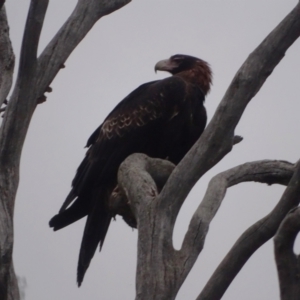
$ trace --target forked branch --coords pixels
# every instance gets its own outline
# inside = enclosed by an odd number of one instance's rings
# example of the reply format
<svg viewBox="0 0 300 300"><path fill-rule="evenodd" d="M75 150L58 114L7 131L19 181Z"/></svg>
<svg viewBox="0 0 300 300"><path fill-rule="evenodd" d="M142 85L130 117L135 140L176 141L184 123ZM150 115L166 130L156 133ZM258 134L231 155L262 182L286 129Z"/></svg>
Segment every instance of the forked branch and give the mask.
<svg viewBox="0 0 300 300"><path fill-rule="evenodd" d="M190 191L194 185L204 174L221 160L227 153L231 151L234 140L234 131L248 103L257 93L267 78L284 56L287 50L300 35L300 2L287 16L265 39L249 56L237 73L234 78L210 122L201 137L179 164L173 172L160 195L160 209L166 212L166 217L170 215L170 221L172 225L175 223L176 217L181 206Z"/></svg>
<svg viewBox="0 0 300 300"><path fill-rule="evenodd" d="M132 206L138 219L139 237L137 277L137 299L174 299L180 287L194 263L203 246L210 221L214 216L225 194L226 188L239 182L250 180L286 184L289 179L276 173L270 168L266 175L257 173L246 165L243 171L233 172L231 176L224 174L214 179L218 184L212 183L204 200L192 219L189 230L186 235L181 251L174 251L171 238L178 213L186 197L196 182L211 168L216 164L229 152L237 141L234 135L234 131L248 103L257 93L267 78L284 56L286 51L300 35L300 3L294 9L267 37L249 56L235 76L210 123L200 138L171 174L166 184L159 195L146 183L148 179L143 182L145 190L133 191L128 182L121 182L119 177L119 184L124 187L130 200L137 196L138 201L132 201ZM248 231L243 234L213 276L198 299L220 299L223 294L233 279L254 251L274 235L280 223L288 211L297 204L297 200L285 202L286 195L281 200L271 214L251 227ZM292 174L291 165L287 164L287 173ZM282 168L285 162L277 162ZM137 210L137 206L144 209Z"/></svg>
<svg viewBox="0 0 300 300"><path fill-rule="evenodd" d="M194 215L192 219L181 250L177 252L173 247L171 239L174 227L170 227L169 220L164 217L164 212L158 210L158 190L156 186L157 174L163 174L164 182L174 167L167 161L153 159L141 154L135 154L127 158L120 167L118 179L119 185L124 192L137 219L139 235L138 244L137 293L137 299L145 299L145 295L151 295L151 299L175 299L177 292L188 274L202 249L208 229L210 223L217 211L225 195L227 188L242 182L252 181L270 184L274 183L287 185L294 172L294 165L284 161L259 161L241 165L219 174L212 179L205 196Z"/></svg>
<svg viewBox="0 0 300 300"><path fill-rule="evenodd" d="M203 247L210 224L218 210L224 198L228 188L243 182L257 182L269 184L280 184L287 185L293 174L295 168L293 164L283 161L262 160L264 161L249 162L233 168L219 174L212 178L208 186L205 196L193 216L183 242L181 251L181 257L186 262L188 258L190 264L193 264Z"/></svg>
<svg viewBox="0 0 300 300"><path fill-rule="evenodd" d="M19 166L22 149L32 116L38 103L45 98L43 93L50 90L47 88L71 53L92 27L101 17L110 13L130 2L130 0L114 0L110 1L88 0L79 0L75 9L65 24L37 59L37 52L40 35L49 0L31 0L22 45L19 70L15 86L7 106L0 130L0 254L0 300L15 300L19 299L17 284L13 269L12 259L13 241L13 217L14 203L19 181ZM11 86L14 60L8 35L3 34L8 25L3 5L4 1L0 1L0 55L6 55L0 59L0 105L4 102Z"/></svg>
<svg viewBox="0 0 300 300"><path fill-rule="evenodd" d="M215 271L204 288L197 299L198 300L217 300L221 298L235 277L254 252L275 235L276 231L288 212L299 204L300 200L300 161L298 161L295 170L287 187L280 200L272 211L266 216L257 222L245 231L237 241Z"/></svg>

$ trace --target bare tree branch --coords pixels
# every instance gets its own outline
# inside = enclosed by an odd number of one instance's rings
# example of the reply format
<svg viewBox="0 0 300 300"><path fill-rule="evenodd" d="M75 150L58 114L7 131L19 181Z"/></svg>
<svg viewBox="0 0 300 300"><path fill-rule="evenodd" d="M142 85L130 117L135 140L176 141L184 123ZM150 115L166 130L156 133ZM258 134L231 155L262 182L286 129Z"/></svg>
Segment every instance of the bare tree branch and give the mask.
<svg viewBox="0 0 300 300"><path fill-rule="evenodd" d="M300 3L267 37L248 58L237 73L219 106L212 120L198 141L171 174L169 179L159 195L153 187L153 180L145 175L139 175L143 179L137 190L128 183L120 181L126 179L119 178L119 184L125 188L127 197L132 200L132 207L138 219L139 238L138 243L137 290L136 300L143 299L150 294L153 299L174 299L181 285L196 259L203 246L209 223L215 214L224 196L227 187L242 181L255 180L271 183L277 182L282 183L287 183L287 179L283 179L283 173L272 173L270 167L266 174L257 173L248 166L241 167L240 173L235 170L230 174L220 175L215 181L220 180L221 188L216 189L216 195L210 194L213 189L210 188L201 208L195 213L181 251L175 251L172 244L172 237L175 221L181 206L191 189L200 177L224 157L238 140L234 135L234 131L249 101L254 97L273 70L283 57L285 52L300 35ZM228 286L243 265L255 250L265 241L273 236L287 211L296 204L281 200L271 214L251 227L238 241L216 272L199 299L220 299ZM128 172L127 179L136 184L137 174L131 178ZM211 207L208 203L212 196L216 198ZM284 163L279 161L279 169L284 168ZM289 177L292 169L288 169ZM135 168L131 172L137 172ZM146 194L144 198L143 188ZM251 176L246 173L252 172Z"/></svg>
<svg viewBox="0 0 300 300"><path fill-rule="evenodd" d="M140 153L136 153L127 157L123 163L120 166L118 173L118 179L119 185L130 203L137 220L140 229L140 225L139 219L141 216L138 212L138 210L144 210L144 200L140 201L146 197L144 197L143 188L144 186L148 191L150 188L151 199L156 196L165 183L175 167L174 164L166 160L151 158L144 154Z"/></svg>
<svg viewBox="0 0 300 300"><path fill-rule="evenodd" d="M15 59L11 43L9 36L9 30L5 8L4 5L0 10L0 108L5 100L10 90L12 84L12 80L14 67ZM0 5L1 8L1 2Z"/></svg>
<svg viewBox="0 0 300 300"><path fill-rule="evenodd" d="M83 0L79 0L78 3L70 17L43 51L39 58L38 63L39 61L38 80L37 85L41 95L45 91L76 46L79 44L89 31L100 18L118 9L132 1L130 0L116 0L110 1L88 0L90 1Z"/></svg>
<svg viewBox="0 0 300 300"><path fill-rule="evenodd" d="M143 154L133 154L124 161L119 168L118 177L119 186L123 189L128 199L130 199L130 205L133 212L137 219L138 231L138 256L136 282L137 290L135 299L147 299L146 295L152 299L174 299L177 293L177 289L170 289L170 285L165 285L174 281L173 277L176 276L174 272L175 265L170 264L174 257L174 250L172 246L172 235L167 236L167 241L154 231L154 227L162 225L161 213L157 208L157 201L158 189L152 176L160 174L165 174L166 179L174 167L170 162L159 159L153 159ZM163 268L164 272L160 272Z"/></svg>
<svg viewBox="0 0 300 300"><path fill-rule="evenodd" d="M4 5L5 1L6 0L0 0L0 8L1 10Z"/></svg>
<svg viewBox="0 0 300 300"><path fill-rule="evenodd" d="M30 5L26 23L25 28L22 45L21 51L19 71L18 76L18 80L24 79L24 77L29 76L35 71L35 67L37 56L37 52L40 35L42 28L49 1L50 0L32 0Z"/></svg>
<svg viewBox="0 0 300 300"><path fill-rule="evenodd" d="M92 27L101 17L110 13L130 2L130 0L101 1L97 0L80 0L70 18L37 60L37 51L40 33L49 0L31 0L22 46L19 71L14 89L6 110L0 130L0 254L0 300L18 300L19 296L16 279L13 270L12 258L13 240L13 214L15 197L19 180L19 166L22 149L32 115L38 102L42 99L44 93L67 58L74 49ZM7 95L9 89L0 85L0 96L4 99L3 95ZM10 75L8 72L6 86L9 86ZM5 17L2 9L0 17Z"/></svg>
<svg viewBox="0 0 300 300"><path fill-rule="evenodd" d="M245 231L237 241L213 274L197 299L198 300L208 300L210 299L217 300L221 298L232 281L253 253L266 242L273 237L282 221L290 210L299 204L300 200L300 161L298 161L293 175L287 187L280 200L273 210L268 215L257 222Z"/></svg>
<svg viewBox="0 0 300 300"><path fill-rule="evenodd" d="M12 260L12 250L13 228L11 219L12 215L10 204L0 200L0 279L0 299L18 299L18 287L15 276ZM11 87L15 60L9 35L9 30L6 13L3 0L0 4L0 78L0 107L4 103ZM0 185L0 193L3 192L1 184ZM0 182L2 179L0 173Z"/></svg>
<svg viewBox="0 0 300 300"><path fill-rule="evenodd" d="M172 173L160 196L160 210L165 211L166 215L171 216L170 221L170 227L173 228L179 209L190 191L194 185L199 179L204 174L225 156L232 148L234 137L234 131L249 101L254 97L273 70L283 57L286 51L300 35L300 4L298 4L288 15L266 38L250 55L236 74L217 110L201 137Z"/></svg>
<svg viewBox="0 0 300 300"><path fill-rule="evenodd" d="M212 178L208 186L205 196L193 216L183 242L181 250L181 258L185 261L189 260L192 265L193 265L203 247L210 223L217 212L225 196L227 189L228 188L243 182L247 182L251 181L270 184L282 184L287 185L293 175L294 169L294 165L290 163L282 161L276 161L264 160L254 162L246 163L233 168L219 174Z"/></svg>
<svg viewBox="0 0 300 300"><path fill-rule="evenodd" d="M139 214L135 209L136 205L130 205L134 202L140 203L140 200L136 200L136 196L140 198L140 193L141 185L140 181L147 182L146 184L152 187L156 194L160 192L175 167L174 164L166 160L149 158L146 154L136 153L131 155L121 164L118 175L120 179L121 185L117 185L112 194L109 203L110 210L114 215L118 214L122 216L125 222L130 226L136 228ZM143 230L141 226L139 226L140 230ZM130 182L128 176L130 176L131 180ZM132 169L136 169L133 173Z"/></svg>
<svg viewBox="0 0 300 300"><path fill-rule="evenodd" d="M275 251L275 255L279 279L280 287L281 300L298 300L300 293L300 257L294 253L293 249L295 240L300 230L300 209L298 208L291 211L285 218L281 224L276 234L274 239ZM300 181L300 171L298 174L298 186Z"/></svg>
<svg viewBox="0 0 300 300"><path fill-rule="evenodd" d="M127 4L131 0L99 1L95 0L85 1L83 0L79 1L74 11L68 20L49 44L36 62L36 52L39 35L43 22L44 15L46 11L48 0L36 1L33 0L29 12L27 24L24 36L20 64L20 68L16 85L8 106L0 133L1 142L6 144L0 145L0 149L8 149L7 153L4 155L6 161L8 156L13 157L20 156L22 147L32 115L35 109L37 102L41 98L67 58L96 22L101 17ZM19 122L16 124L14 123L17 113ZM26 71L26 76L22 73Z"/></svg>
<svg viewBox="0 0 300 300"><path fill-rule="evenodd" d="M151 159L141 154L130 157L120 167L118 178L121 191L127 197L118 199L124 204L124 199L128 198L139 229L137 277L137 300L145 299L145 295L154 295L151 299L174 299L180 287L202 248L210 222L216 213L228 187L243 181L256 180L261 182L286 184L292 172L292 165L282 162L263 162L243 165L220 174L212 180L205 197L194 215L180 251L173 250L172 235L176 218L180 208L188 193L201 176L223 158L240 139L234 136L234 131L247 105L259 90L263 83L283 57L286 51L300 35L300 3L295 8L247 59L236 75L219 106L217 111L201 138L173 172L159 195L160 190L175 166L166 161ZM127 4L131 0L79 0L75 9L67 21L37 59L37 51L39 38L49 0L32 0L24 33L19 72L16 85L8 105L0 132L0 298L6 300L19 300L17 285L12 262L14 202L19 180L19 163L22 149L32 115L38 103L45 98L44 94L52 81L71 53L97 21L102 17ZM299 196L293 198L294 176L282 198L270 215L261 220L244 233L212 277L216 293L211 292L210 280L204 291L209 296L198 299L219 299L247 259L262 243L273 235L286 212L297 203ZM0 75L0 101L8 92L10 74L6 71L8 80ZM9 81L2 85L1 78ZM225 277L223 267L227 268ZM298 162L296 173L300 169ZM217 190L212 191L217 183ZM235 254L242 257L235 259ZM0 1L0 9L4 1Z"/></svg>
<svg viewBox="0 0 300 300"><path fill-rule="evenodd" d="M16 88L7 107L5 115L0 131L0 234L0 291L1 299L19 299L19 294L18 287L13 268L12 260L13 242L13 220L14 202L19 180L19 166L21 151L31 117L35 107L34 101L30 101L30 96L34 91L32 78L35 70L35 56L39 37L48 1L44 0L39 1L33 0L30 7L22 46L19 75L17 81Z"/></svg>
<svg viewBox="0 0 300 300"><path fill-rule="evenodd" d="M14 165L18 165L23 144L25 138L32 114L36 106L34 82L35 82L36 62L36 53L38 45L39 37L42 27L44 18L49 0L32 0L29 11L22 45L19 71L15 88L7 107L5 116L0 131L0 167L12 168ZM14 121L18 118L18 122Z"/></svg>
<svg viewBox="0 0 300 300"><path fill-rule="evenodd" d="M287 185L294 171L294 165L284 161L261 161L243 164L219 174L212 179L205 196L194 215L192 219L181 250L177 252L172 246L172 234L173 228L166 227L169 223L163 218L164 214L158 210L157 197L158 193L153 176L157 176L162 171L165 180L172 170L168 165L169 161L155 160L141 154L134 154L124 161L119 170L118 182L130 201L130 205L138 221L139 239L137 277L137 299L145 299L145 295L150 295L156 299L174 299L181 285L184 281L203 247L209 224L216 213L225 195L227 188L242 182L255 181L270 184L277 183Z"/></svg>

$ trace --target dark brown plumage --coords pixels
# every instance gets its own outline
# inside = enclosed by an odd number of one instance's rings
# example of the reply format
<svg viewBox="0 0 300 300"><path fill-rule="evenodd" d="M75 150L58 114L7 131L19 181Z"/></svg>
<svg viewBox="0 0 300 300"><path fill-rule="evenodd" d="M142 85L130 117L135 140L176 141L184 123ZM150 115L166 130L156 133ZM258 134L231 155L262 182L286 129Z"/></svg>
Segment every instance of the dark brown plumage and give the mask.
<svg viewBox="0 0 300 300"><path fill-rule="evenodd" d="M203 132L206 124L206 111L203 105L206 95L210 89L212 77L209 65L201 59L185 55L175 55L168 59L156 63L155 70L169 71L173 76L164 79L143 84L121 101L89 138L87 144L88 150L84 159L78 168L76 175L72 182L72 188L58 214L50 220L50 226L57 230L69 225L87 215L87 219L80 250L77 274L78 285L81 285L83 278L98 245L102 247L112 216L108 208L108 200L117 183L117 170L122 161L131 154L137 152L144 153L151 157L167 159L176 164L180 161Z"/></svg>

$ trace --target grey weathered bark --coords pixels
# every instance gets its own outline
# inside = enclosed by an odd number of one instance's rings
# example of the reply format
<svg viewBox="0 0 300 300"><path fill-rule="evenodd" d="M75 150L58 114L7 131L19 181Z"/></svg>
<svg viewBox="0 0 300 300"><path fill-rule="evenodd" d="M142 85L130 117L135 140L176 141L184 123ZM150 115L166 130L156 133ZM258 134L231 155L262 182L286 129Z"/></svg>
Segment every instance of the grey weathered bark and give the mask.
<svg viewBox="0 0 300 300"><path fill-rule="evenodd" d="M173 229L177 215L186 197L194 185L205 173L222 159L231 149L236 140L234 136L234 131L249 101L254 97L270 74L283 57L286 51L300 35L300 3L292 11L267 37L250 55L237 73L228 89L215 114L201 137L172 173L162 191L158 194L153 181L142 171L137 177L136 172L136 164L132 158L133 174L129 175L130 165L126 164L127 168L126 172L120 168L119 184L126 192L131 202L132 209L138 221L139 238L138 242L137 293L136 299L174 299L180 287L194 263L203 246L209 223L216 212L226 189L226 180L221 181L219 186L215 186L214 196L207 196L194 215L180 251L173 250L172 241ZM262 244L262 240L267 240L274 235L281 221L290 208L297 204L297 202L284 203L283 197L267 221L274 226L269 232L259 232L255 239L256 249L247 244L251 250L244 249L244 245L241 240L238 241L241 257L230 276L229 282L225 283L227 274L216 272L222 277L221 284L215 287L217 293L205 290L205 296L200 295L198 299L220 299L228 286L245 262L257 248ZM288 177L278 179L271 169L264 179L265 183L287 183L292 174L291 164L284 172L290 173ZM240 180L249 176L250 180L258 180L258 174L253 175L250 167ZM257 223L250 231L254 232L261 223ZM129 183L132 179L136 186ZM241 238L249 235L248 231ZM141 182L137 184L139 175ZM215 197L218 202L211 201ZM281 215L280 208L284 209Z"/></svg>
<svg viewBox="0 0 300 300"><path fill-rule="evenodd" d="M0 0L0 8L1 10L5 2L5 0Z"/></svg>
<svg viewBox="0 0 300 300"><path fill-rule="evenodd" d="M206 172L222 159L225 155L231 151L233 142L235 128L239 121L250 100L255 96L267 78L284 56L287 50L300 35L300 3L293 10L266 38L249 56L237 73L225 94L212 119L200 138L176 168L169 179L160 196L162 209L169 198L173 199L170 209L172 209L171 222L174 223L178 212L187 195L194 185L201 177Z"/></svg>
<svg viewBox="0 0 300 300"><path fill-rule="evenodd" d="M1 9L1 2L0 5L0 108L5 101L10 89L12 84L12 80L14 68L14 64L15 60L13 51L11 43L9 36L9 29L7 21L6 13L4 5Z"/></svg>
<svg viewBox="0 0 300 300"><path fill-rule="evenodd" d="M298 300L300 293L300 256L295 254L293 250L295 240L300 230L300 209L298 208L291 211L286 217L283 221L278 230L274 239L275 251L275 255L278 273L280 290L281 300ZM299 197L299 192L300 172L298 172L298 194L294 196Z"/></svg>
<svg viewBox="0 0 300 300"><path fill-rule="evenodd" d="M11 260L11 255L13 236L12 228L13 228L11 211L9 204L3 201L0 201L0 299L6 299L8 293L9 295L8 299L17 299L18 295L17 283L14 274L14 269ZM11 43L9 36L9 30L5 8L1 2L0 4L0 81L0 107L2 106L8 94L11 87L15 60ZM2 195L2 182L7 179L3 178L1 170L0 171L0 192ZM9 185L9 182L5 183Z"/></svg>
<svg viewBox="0 0 300 300"><path fill-rule="evenodd" d="M131 203L135 197L142 197L147 200L147 191L149 186L152 194L156 197L163 187L174 169L176 165L166 160L150 158L144 154L137 153L130 156L123 163L120 168L119 174L121 184L123 177L127 178L128 177L126 186L124 185L118 185L114 190L109 201L109 206L112 213L115 214L121 215L123 218L130 226L135 227L140 215L135 211L135 206L130 207L129 203ZM142 184L146 189L145 196L142 188L141 188ZM147 210L147 205L143 208ZM130 184L129 188L125 187ZM135 178L141 176L137 179Z"/></svg>
<svg viewBox="0 0 300 300"><path fill-rule="evenodd" d="M243 233L223 260L213 274L197 299L197 300L220 299L235 277L253 253L266 242L273 237L282 221L290 210L299 204L300 200L300 183L299 179L300 165L300 161L298 161L295 170L291 169L287 170L285 175L281 184L288 184L288 185L280 200L272 211L266 216L254 224Z"/></svg>
<svg viewBox="0 0 300 300"><path fill-rule="evenodd" d="M113 12L130 2L132 0L115 0L111 1L87 0L79 0L74 10L69 18L39 57L37 57L39 38L48 4L48 0L32 0L29 9L22 45L19 69L15 86L9 101L0 130L0 255L0 300L18 300L19 296L16 278L13 269L12 257L13 241L13 220L14 202L19 180L19 166L22 149L32 115L39 101L45 98L44 93L70 54L93 26L101 17ZM13 63L9 39L5 36L5 45L0 39L1 55L7 55L7 60L0 59L0 71L5 70L0 79L0 99L5 99L10 86ZM0 33L8 27L3 19L5 12L3 7L0 17L4 25Z"/></svg>
<svg viewBox="0 0 300 300"><path fill-rule="evenodd" d="M207 191L192 219L180 250L174 250L172 243L172 234L174 227L171 227L169 220L165 215L165 211L159 210L159 200L155 174L149 166L161 160L153 160L143 154L134 154L127 158L119 168L118 181L121 188L125 193L130 202L131 207L137 220L139 237L138 242L137 289L136 299L175 299L178 291L191 269L203 247L210 223L218 210L225 195L227 188L242 182L253 181L270 184L274 183L287 185L291 178L295 169L293 165L287 162L279 161L261 161L244 164L217 175L210 181ZM255 237L248 239L247 248L255 241ZM239 247L241 257L245 247ZM159 165L160 169L166 170L166 165ZM276 211L283 209L281 204ZM213 296L206 299L219 299ZM220 274L226 278L228 274Z"/></svg>
<svg viewBox="0 0 300 300"><path fill-rule="evenodd" d="M217 211L228 187L246 181L287 184L293 173L293 167L290 163L265 161L246 164L221 173L212 179L205 196L192 219L180 250L174 250L172 243L172 234L176 218L183 202L191 189L201 176L222 159L239 139L234 136L234 131L247 105L282 58L286 51L300 35L300 3L295 8L247 59L236 75L210 123L200 139L172 173L173 167L170 163L151 159L139 154L129 157L122 165L119 172L119 185L130 201L133 212L137 220L139 233L138 248L137 283L137 299L174 299L180 287L203 247L209 225ZM6 110L0 131L0 298L4 300L19 300L19 295L12 260L13 238L13 218L14 204L19 178L19 163L23 145L32 115L38 103L43 100L50 84L70 54L93 26L101 17L110 13L130 2L130 0L79 0L72 14L39 57L37 57L39 38L47 8L48 0L32 0L25 29L16 84ZM3 8L0 13L1 24L0 35L0 88L0 100L4 101L9 90L13 67L13 56L6 30L6 18ZM284 195L268 219L274 226L267 235L272 236L289 208L297 204L298 199ZM242 258L230 275L233 279L243 264L245 247L237 241L237 252ZM216 297L208 292L206 299L219 299L230 282L214 282L215 288L221 291ZM262 239L259 231L255 244L259 246ZM169 179L160 193L160 187L171 172ZM293 179L284 194L288 196ZM222 277L227 277L222 273L217 273ZM0 9L4 2L0 0ZM256 249L251 248L250 255Z"/></svg>

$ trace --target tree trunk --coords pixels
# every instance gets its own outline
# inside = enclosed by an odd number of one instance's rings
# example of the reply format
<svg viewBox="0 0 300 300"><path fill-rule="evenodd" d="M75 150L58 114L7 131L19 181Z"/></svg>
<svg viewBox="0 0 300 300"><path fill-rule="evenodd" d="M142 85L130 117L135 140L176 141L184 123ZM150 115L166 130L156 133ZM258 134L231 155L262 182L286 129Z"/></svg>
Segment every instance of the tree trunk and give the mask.
<svg viewBox="0 0 300 300"><path fill-rule="evenodd" d="M31 2L25 27L20 59L20 64L15 87L6 109L3 121L0 130L0 300L19 300L19 295L16 277L14 273L12 260L13 242L13 221L14 203L19 181L19 165L23 146L31 119L37 105L46 99L44 93L49 90L48 87L71 53L97 21L102 17L126 5L130 0L99 1L95 0L79 0L75 9L67 21L38 58L37 53L39 39L48 5L49 0L31 0ZM11 86L14 61L10 41L8 37L8 27L4 7L1 8L0 15L0 102L5 100Z"/></svg>

